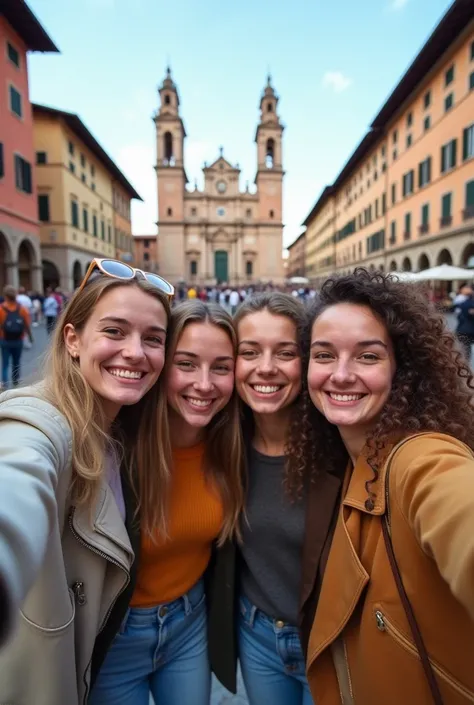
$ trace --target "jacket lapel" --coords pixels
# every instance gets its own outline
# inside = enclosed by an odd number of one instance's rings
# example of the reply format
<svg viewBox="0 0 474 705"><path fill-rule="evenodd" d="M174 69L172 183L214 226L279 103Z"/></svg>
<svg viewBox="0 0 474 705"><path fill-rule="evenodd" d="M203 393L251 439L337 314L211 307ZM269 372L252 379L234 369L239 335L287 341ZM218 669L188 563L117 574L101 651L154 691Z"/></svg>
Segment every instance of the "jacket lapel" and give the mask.
<svg viewBox="0 0 474 705"><path fill-rule="evenodd" d="M338 499L342 482L340 477L329 473L323 473L317 476L310 485L307 502L305 524L305 534L303 550L302 586L300 598L300 611L303 611L308 600L311 596L316 585L318 570L323 550L327 540Z"/></svg>

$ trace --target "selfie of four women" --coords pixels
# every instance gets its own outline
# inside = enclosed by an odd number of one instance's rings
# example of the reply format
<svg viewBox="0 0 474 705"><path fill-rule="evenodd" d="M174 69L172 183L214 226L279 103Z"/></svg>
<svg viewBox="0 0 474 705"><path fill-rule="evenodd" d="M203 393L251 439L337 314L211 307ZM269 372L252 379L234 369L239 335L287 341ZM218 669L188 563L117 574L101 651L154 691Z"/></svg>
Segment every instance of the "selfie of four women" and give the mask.
<svg viewBox="0 0 474 705"><path fill-rule="evenodd" d="M220 305L191 300L171 307L174 287L163 279L113 260L95 260L57 323L42 381L0 395L0 702L21 705L150 705L209 705L212 673L230 692L236 692L238 663L250 705L460 705L474 702L474 377L444 319L414 286L363 269L325 281L311 309L292 296L275 291L249 296L231 317Z"/></svg>

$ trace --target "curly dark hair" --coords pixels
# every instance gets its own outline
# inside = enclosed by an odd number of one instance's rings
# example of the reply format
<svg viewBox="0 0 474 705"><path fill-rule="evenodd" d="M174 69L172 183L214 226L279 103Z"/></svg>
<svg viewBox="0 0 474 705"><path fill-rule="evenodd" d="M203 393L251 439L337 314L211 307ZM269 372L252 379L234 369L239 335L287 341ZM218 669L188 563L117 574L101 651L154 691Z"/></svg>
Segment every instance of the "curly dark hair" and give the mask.
<svg viewBox="0 0 474 705"><path fill-rule="evenodd" d="M318 300L310 313L304 346L309 349L312 326L323 311L336 304L346 303L367 306L386 327L394 349L396 368L389 397L367 439L364 451L374 474L366 485L369 497L366 504L368 510L373 509L373 495L369 486L377 480L380 464L386 454L386 446L393 441L421 431L434 431L451 435L474 449L474 417L473 374L459 347L455 337L447 328L444 316L436 311L416 285L401 282L391 275L358 268L352 274L330 278L323 285ZM323 470L339 474L349 458L337 428L329 422L312 404L306 389L303 402L304 409L299 428L294 429L288 444L291 465L290 476L297 479L297 489L316 473Z"/></svg>

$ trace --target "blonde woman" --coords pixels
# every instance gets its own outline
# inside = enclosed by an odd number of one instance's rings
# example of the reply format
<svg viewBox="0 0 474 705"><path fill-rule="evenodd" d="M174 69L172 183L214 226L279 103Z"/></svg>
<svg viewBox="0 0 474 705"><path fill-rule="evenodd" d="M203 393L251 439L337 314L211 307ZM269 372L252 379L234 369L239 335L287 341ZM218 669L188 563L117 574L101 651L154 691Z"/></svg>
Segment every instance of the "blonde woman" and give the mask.
<svg viewBox="0 0 474 705"><path fill-rule="evenodd" d="M233 568L223 576L218 566L226 567L224 542L234 534L242 504L243 491L241 483L242 449L237 398L234 389L234 369L236 353L236 337L231 318L220 306L195 300L178 305L172 313L165 377L166 395L159 398L160 433L155 470L162 490L157 501L157 523L153 536L143 531L137 579L129 609L98 676L89 705L148 705L151 692L157 705L210 705L210 662L219 679L231 689L235 689L235 647L220 638L223 623L233 621L232 586ZM214 552L220 579L205 580Z"/></svg>
<svg viewBox="0 0 474 705"><path fill-rule="evenodd" d="M172 288L165 280L112 260L93 260L79 291L72 297L54 332L47 375L42 384L5 393L0 400L0 601L0 702L21 705L77 705L86 704L91 684L127 608L134 582L135 516L139 510L143 535L151 534L159 519L160 478L155 469L159 377L165 361L165 345ZM121 477L120 462L123 453L127 461Z"/></svg>

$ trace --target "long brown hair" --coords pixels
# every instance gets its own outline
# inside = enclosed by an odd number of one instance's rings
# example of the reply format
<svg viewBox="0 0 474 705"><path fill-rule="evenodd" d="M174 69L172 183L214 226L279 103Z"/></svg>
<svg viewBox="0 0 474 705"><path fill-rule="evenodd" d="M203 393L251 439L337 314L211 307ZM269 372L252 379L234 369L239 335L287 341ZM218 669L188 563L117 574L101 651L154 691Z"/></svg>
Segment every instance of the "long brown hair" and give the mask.
<svg viewBox="0 0 474 705"><path fill-rule="evenodd" d="M46 371L44 383L44 394L67 419L72 433L72 459L73 479L71 494L73 502L92 506L103 475L104 455L109 444L114 443L129 458L133 460L132 464L126 463L128 471L137 475L133 480L137 490L137 498L145 530L151 530L156 522L156 502L161 493L158 477L155 472L156 454L156 438L158 425L157 408L161 390L160 379L132 409L123 406L109 432L101 400L86 381L77 363L66 349L64 328L70 323L79 334L86 324L92 312L103 295L114 288L128 286L137 287L160 302L164 307L168 320L170 315L169 299L161 291L144 280L121 281L104 276L99 276L89 282L85 288L73 295L58 321L46 362ZM134 417L133 428L125 419Z"/></svg>
<svg viewBox="0 0 474 705"><path fill-rule="evenodd" d="M219 545L233 535L239 536L238 519L244 502L243 479L243 446L239 418L238 398L234 389L231 398L225 407L213 417L206 429L204 470L210 480L216 484L221 494L224 510L224 521L219 540ZM206 303L196 299L181 303L172 310L168 340L168 350L163 379L166 380L167 373L173 362L173 357L180 339L186 327L193 323L209 323L223 330L230 339L235 355L237 348L237 338L231 318L222 307L216 304ZM158 416L160 421L159 444L159 456L155 471L160 475L160 486L163 491L159 499L158 522L158 529L162 535L167 536L167 505L172 453L166 396L162 395L158 402Z"/></svg>
<svg viewBox="0 0 474 705"><path fill-rule="evenodd" d="M368 502L373 501L370 486L377 479L380 465L386 454L386 446L394 440L421 431L434 431L452 435L474 449L473 376L453 334L447 329L444 316L435 310L427 300L425 294L411 284L399 282L390 275L357 268L353 274L328 279L322 287L319 299L310 317L305 345L309 346L312 326L322 312L333 305L348 303L368 307L386 328L393 346L396 362L396 369L390 394L374 427L367 436L365 452L373 473L373 479L367 482ZM310 470L339 472L349 458L338 430L307 400L305 412L302 417L299 430L291 441L292 461L296 472L302 476Z"/></svg>
<svg viewBox="0 0 474 705"><path fill-rule="evenodd" d="M307 314L304 306L300 300L288 294L281 292L273 291L256 294L249 297L240 305L234 317L234 324L238 335L238 324L248 316L263 311L267 311L274 316L282 316L291 320L295 325L298 344L302 360L302 372L306 366L305 356L306 352L303 342L307 326ZM291 438L297 433L305 399L301 393L291 407L290 421L287 430L285 454L287 458L284 483L289 494L294 498L300 498L304 490L298 483L299 473L296 479L293 465L289 460L290 449L288 444ZM246 442L250 442L254 432L253 411L241 400L241 410L243 421L243 429ZM302 391L306 386L306 376L302 373Z"/></svg>

